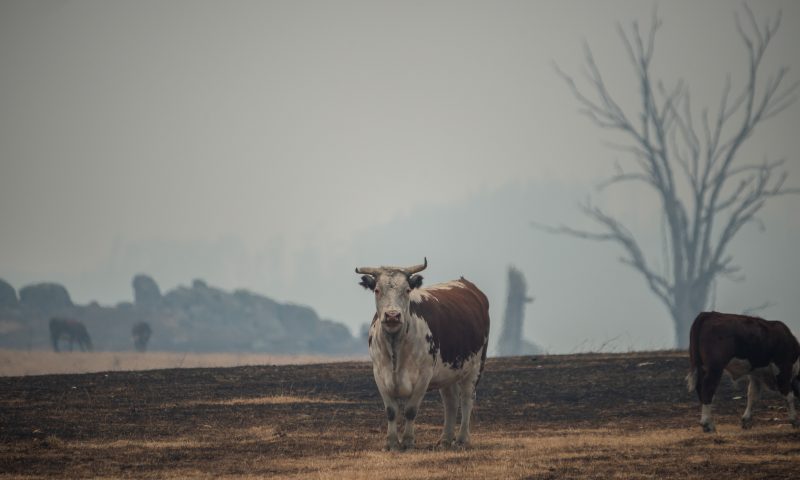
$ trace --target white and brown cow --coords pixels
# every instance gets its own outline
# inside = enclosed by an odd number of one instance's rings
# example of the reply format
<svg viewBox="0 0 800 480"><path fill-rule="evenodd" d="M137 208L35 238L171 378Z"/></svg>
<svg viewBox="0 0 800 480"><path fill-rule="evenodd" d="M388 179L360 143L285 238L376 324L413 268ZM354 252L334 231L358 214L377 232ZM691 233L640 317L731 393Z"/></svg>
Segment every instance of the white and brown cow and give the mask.
<svg viewBox="0 0 800 480"><path fill-rule="evenodd" d="M747 406L741 421L742 428L749 428L752 424L752 411L754 402L758 400L762 386L776 390L786 398L789 418L793 426L799 427L794 401L795 396L800 396L800 345L787 326L779 321L770 321L755 317L715 312L702 312L695 318L690 331L690 371L686 378L689 391L696 390L702 405L700 424L705 432L716 430L711 417L711 404L724 369L736 380L746 375L749 379Z"/></svg>
<svg viewBox="0 0 800 480"><path fill-rule="evenodd" d="M426 390L439 389L444 405L444 428L439 443L445 447L468 444L470 439L470 419L476 388L485 363L490 324L487 298L475 285L463 278L421 289L422 278L418 273L427 267L427 259L423 264L407 268L393 267L357 268L356 273L363 274L360 284L375 293L376 309L369 332L369 350L373 365L373 374L385 406L388 422L386 449L395 450L413 448L415 439L414 422ZM398 439L397 416L402 413L406 421L402 439ZM461 409L460 430L456 438L454 427L459 404Z"/></svg>

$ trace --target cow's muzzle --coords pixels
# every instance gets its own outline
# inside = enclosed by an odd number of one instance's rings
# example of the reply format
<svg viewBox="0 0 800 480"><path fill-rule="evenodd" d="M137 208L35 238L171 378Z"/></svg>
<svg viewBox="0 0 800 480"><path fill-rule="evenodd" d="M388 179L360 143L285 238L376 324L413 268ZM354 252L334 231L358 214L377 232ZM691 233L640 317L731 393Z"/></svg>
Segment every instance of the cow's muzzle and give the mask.
<svg viewBox="0 0 800 480"><path fill-rule="evenodd" d="M401 315L401 311L386 311L383 318L382 323L386 328L392 329L396 328L400 326L402 322Z"/></svg>

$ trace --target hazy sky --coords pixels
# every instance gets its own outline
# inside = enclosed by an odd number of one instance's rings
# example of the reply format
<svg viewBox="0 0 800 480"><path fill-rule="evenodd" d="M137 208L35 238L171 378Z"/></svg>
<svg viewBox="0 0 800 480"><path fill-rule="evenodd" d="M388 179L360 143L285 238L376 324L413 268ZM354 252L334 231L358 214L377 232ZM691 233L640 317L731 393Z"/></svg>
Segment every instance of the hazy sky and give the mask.
<svg viewBox="0 0 800 480"><path fill-rule="evenodd" d="M446 268L429 273L432 279L447 280L446 274L484 275L497 320L502 312L505 266L522 265L540 307L549 298L574 298L565 329L550 329L541 343L565 352L588 336L630 334L632 346L669 346L665 314L642 287L625 295L644 312L660 317L651 324L582 330L580 319L619 316L617 299L598 312L598 300L585 300L586 286L548 285L553 274L586 281L588 267L572 254L558 263L537 264L536 254L552 259L560 248L604 256L605 276L628 276L599 286L593 295L607 298L615 287L640 287L640 279L614 263L619 251L570 240L549 238L526 227L532 217L582 222L574 208L622 157L604 144L617 137L590 124L550 63L580 76L584 40L591 46L611 88L632 108L636 86L616 29L616 21L650 23L654 3L638 1L283 1L0 1L0 276L18 288L33 281L54 280L65 284L77 302L130 300L130 278L139 271L152 274L164 290L202 275L212 286L249 288L281 300L309 303L323 316L343 321L354 329L370 316L371 300L357 291L351 269L357 265L418 263L423 255ZM663 1L657 8L664 23L657 38L655 70L669 86L682 77L689 83L695 105L717 106L725 73L731 72L735 87L743 82L746 54L733 22L738 1ZM765 265L783 265L779 292L749 280L744 286L758 291L748 303L776 302L768 314L799 317L797 262L779 261L795 254L800 223L800 198L789 198L767 206L768 229L738 249L759 276L770 277ZM755 161L787 157L791 183L800 184L800 104L758 129L742 153ZM765 73L789 65L793 81L800 77L800 1L751 1L759 20L783 11L783 24L765 59ZM502 249L504 232L480 233L484 221L450 217L467 205L494 204L508 206L485 214L514 226L519 252L502 256L481 249ZM602 197L606 205L645 227L658 215L654 199L633 197L623 189ZM555 304L539 312L547 324L557 323ZM422 224L411 221L429 210L441 214ZM451 251L474 252L468 264ZM764 241L780 242L776 248L759 249ZM458 224L475 230L454 236ZM420 225L437 226L442 231L419 231ZM464 242L457 250L446 242ZM537 201L528 207L514 201ZM525 271L537 265L548 271Z"/></svg>

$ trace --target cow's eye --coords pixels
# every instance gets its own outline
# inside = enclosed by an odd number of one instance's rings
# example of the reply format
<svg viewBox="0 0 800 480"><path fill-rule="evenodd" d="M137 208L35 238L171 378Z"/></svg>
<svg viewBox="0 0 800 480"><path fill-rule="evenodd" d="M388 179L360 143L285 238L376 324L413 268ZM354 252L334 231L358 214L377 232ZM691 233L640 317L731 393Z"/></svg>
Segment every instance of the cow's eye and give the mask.
<svg viewBox="0 0 800 480"><path fill-rule="evenodd" d="M407 294L410 294L411 290L410 288L407 288L406 291Z"/></svg>
<svg viewBox="0 0 800 480"><path fill-rule="evenodd" d="M381 291L377 288L376 287L374 291L377 296L380 292Z"/></svg>

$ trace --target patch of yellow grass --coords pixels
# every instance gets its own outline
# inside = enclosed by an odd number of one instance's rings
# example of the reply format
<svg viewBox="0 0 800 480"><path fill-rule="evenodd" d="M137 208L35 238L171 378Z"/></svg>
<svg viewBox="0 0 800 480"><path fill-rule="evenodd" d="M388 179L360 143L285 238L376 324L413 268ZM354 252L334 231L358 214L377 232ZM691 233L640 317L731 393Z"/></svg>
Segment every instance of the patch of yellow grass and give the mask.
<svg viewBox="0 0 800 480"><path fill-rule="evenodd" d="M123 439L111 441L59 441L58 446L64 448L84 450L104 450L108 449L115 450L119 449L124 451L139 450L179 450L205 447L218 446L214 439L215 427L208 425L201 425L208 428L211 435L192 437L183 436L174 438L162 439ZM272 441L279 437L276 428L268 426L257 426L248 428L229 431L228 441L242 443Z"/></svg>
<svg viewBox="0 0 800 480"><path fill-rule="evenodd" d="M125 450L138 449L157 450L194 448L207 445L207 443L199 441L197 439L181 437L167 440L117 440L109 442L71 442L69 446L74 448L100 450L103 449L121 449Z"/></svg>
<svg viewBox="0 0 800 480"><path fill-rule="evenodd" d="M292 404L300 403L305 404L330 404L353 403L353 401L328 398L288 395L277 395L273 396L269 396L250 398L237 398L215 401L202 401L190 402L190 406L211 405L235 406L238 405L269 405Z"/></svg>
<svg viewBox="0 0 800 480"><path fill-rule="evenodd" d="M418 448L407 452L386 452L379 450L382 439L366 449L362 447L347 448L356 432L302 432L281 430L279 426L253 426L248 428L219 430L209 425L208 434L201 433L193 437L183 436L158 440L118 440L110 442L51 441L50 448L81 451L107 449L131 452L173 450L179 451L200 448L238 448L247 443L252 456L237 461L243 472L252 470L253 474L226 474L212 468L207 470L181 464L158 472L160 478L217 478L240 479L262 478L267 470L270 478L295 478L328 480L355 479L371 480L416 478L437 479L457 478L461 480L492 478L552 478L657 479L666 477L688 479L704 478L718 466L740 465L759 470L761 465L779 465L782 471L791 471L800 464L793 435L765 440L763 429L744 432L733 427L710 436L694 428L648 430L588 429L571 429L516 431L486 431L473 434L473 446L467 449L447 450L429 449L440 430L428 425L419 425ZM257 453L265 443L292 445L319 445L313 454L275 456ZM279 402L303 401L304 397L285 396L273 397Z"/></svg>
<svg viewBox="0 0 800 480"><path fill-rule="evenodd" d="M739 448L732 448L731 443L751 444L745 437L721 442L714 437L687 429L658 430L633 432L598 429L515 433L496 432L473 435L473 447L462 450L431 450L419 449L408 452L358 451L309 458L283 458L275 465L287 472L297 472L274 478L305 478L338 480L342 478L366 480L404 478L457 478L461 479L550 477L611 478L662 478L662 471L676 471L690 475L693 465L705 463L737 463L788 462L784 449L792 450L791 442L770 452L758 451L744 454ZM702 445L695 448L698 453L688 458L685 442L696 441ZM800 469L800 459L793 460Z"/></svg>
<svg viewBox="0 0 800 480"><path fill-rule="evenodd" d="M284 355L259 354L211 353L148 352L64 352L58 353L50 351L22 351L6 349L0 349L0 376L17 376L51 374L65 374L110 371L128 371L173 368L200 368L229 367L251 365L277 365L326 363L348 361L367 361L367 356Z"/></svg>

